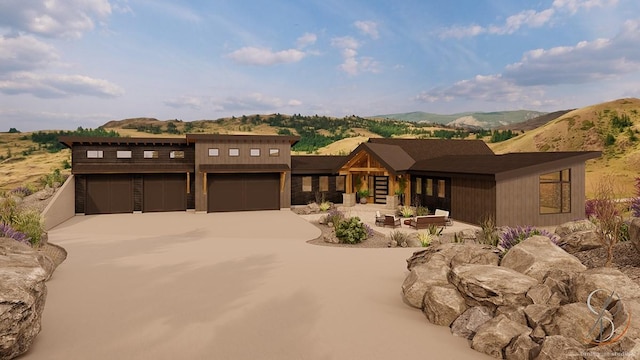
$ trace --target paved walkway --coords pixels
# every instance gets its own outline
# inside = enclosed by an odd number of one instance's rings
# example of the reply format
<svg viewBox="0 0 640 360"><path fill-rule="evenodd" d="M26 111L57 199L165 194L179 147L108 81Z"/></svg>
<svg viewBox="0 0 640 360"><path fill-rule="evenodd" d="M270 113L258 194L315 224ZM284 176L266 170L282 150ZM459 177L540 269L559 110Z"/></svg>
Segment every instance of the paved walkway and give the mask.
<svg viewBox="0 0 640 360"><path fill-rule="evenodd" d="M278 359L489 359L469 348L466 340L452 336L447 328L429 324L421 312L401 302L400 286L406 275L405 260L413 249L353 249L309 245L305 242L320 235L319 230L288 210L259 212L203 214L185 213L157 213L87 216L77 216L49 232L49 240L66 248L69 255L48 283L49 292L44 313L42 330L29 353L20 359Z"/></svg>

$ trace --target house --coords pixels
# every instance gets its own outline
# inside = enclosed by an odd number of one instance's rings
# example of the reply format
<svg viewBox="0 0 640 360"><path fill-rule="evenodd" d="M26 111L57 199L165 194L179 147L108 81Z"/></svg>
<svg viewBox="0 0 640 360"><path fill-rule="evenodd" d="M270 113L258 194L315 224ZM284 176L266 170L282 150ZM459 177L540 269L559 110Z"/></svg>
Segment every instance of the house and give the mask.
<svg viewBox="0 0 640 360"><path fill-rule="evenodd" d="M584 217L585 187L585 161L601 156L599 152L567 152L494 154L484 142L479 140L409 139L373 139L361 144L347 156L291 156L291 147L300 138L290 136L188 134L183 138L119 138L63 137L59 140L72 150L73 193L75 213L88 214L191 210L208 212L283 209L317 200L327 200L349 206L355 205L357 189L369 189L369 201L395 208L400 203L425 206L431 210L440 209L448 210L455 219L476 224L491 216L498 225L552 225Z"/></svg>

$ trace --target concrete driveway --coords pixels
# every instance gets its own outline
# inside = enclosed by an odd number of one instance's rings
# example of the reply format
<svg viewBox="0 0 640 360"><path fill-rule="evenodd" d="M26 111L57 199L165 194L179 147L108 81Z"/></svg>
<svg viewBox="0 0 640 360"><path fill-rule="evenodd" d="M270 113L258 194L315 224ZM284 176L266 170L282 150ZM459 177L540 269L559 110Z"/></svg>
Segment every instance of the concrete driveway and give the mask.
<svg viewBox="0 0 640 360"><path fill-rule="evenodd" d="M421 312L403 303L399 289L406 274L405 260L414 251L410 249L357 249L316 246L305 243L321 234L316 228L290 211L200 214L188 213L153 213L75 217L50 231L49 240L66 248L69 255L48 283L49 292L44 314L42 331L29 352L22 359L381 359L471 359L488 358L470 349L466 340L452 336L447 328L429 324Z"/></svg>

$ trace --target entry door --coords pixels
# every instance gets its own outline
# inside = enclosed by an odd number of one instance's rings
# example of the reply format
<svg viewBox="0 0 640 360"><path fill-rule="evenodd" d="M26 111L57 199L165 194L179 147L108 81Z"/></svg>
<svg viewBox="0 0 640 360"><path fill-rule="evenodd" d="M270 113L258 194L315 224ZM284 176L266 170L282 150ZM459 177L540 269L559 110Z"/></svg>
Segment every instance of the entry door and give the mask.
<svg viewBox="0 0 640 360"><path fill-rule="evenodd" d="M374 176L374 202L380 204L386 204L386 197L388 194L388 176Z"/></svg>

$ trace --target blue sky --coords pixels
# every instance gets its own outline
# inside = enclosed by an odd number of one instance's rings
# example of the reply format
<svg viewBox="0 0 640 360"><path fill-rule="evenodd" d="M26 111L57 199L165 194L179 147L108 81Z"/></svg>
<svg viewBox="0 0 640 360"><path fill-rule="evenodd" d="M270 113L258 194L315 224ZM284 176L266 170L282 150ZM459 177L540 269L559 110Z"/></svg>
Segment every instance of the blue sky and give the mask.
<svg viewBox="0 0 640 360"><path fill-rule="evenodd" d="M640 3L636 0L547 0L543 1L495 0L434 1L430 0L280 0L178 1L156 0L1 0L0 5L0 130L74 129L79 126L96 127L110 120L134 117L193 120L271 113L341 116L355 114L361 116L416 111L447 114L468 111L529 110L550 111L584 106L624 97L640 97Z"/></svg>

